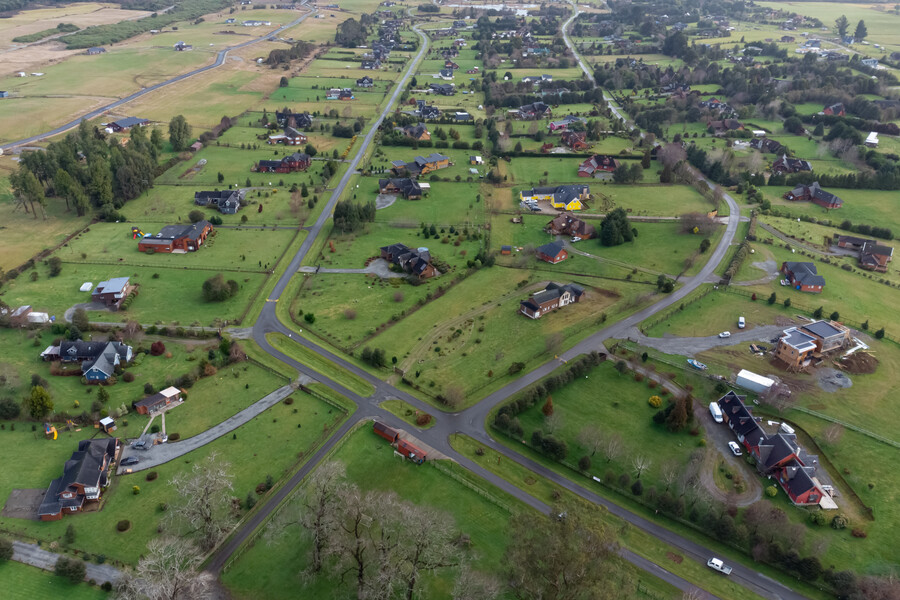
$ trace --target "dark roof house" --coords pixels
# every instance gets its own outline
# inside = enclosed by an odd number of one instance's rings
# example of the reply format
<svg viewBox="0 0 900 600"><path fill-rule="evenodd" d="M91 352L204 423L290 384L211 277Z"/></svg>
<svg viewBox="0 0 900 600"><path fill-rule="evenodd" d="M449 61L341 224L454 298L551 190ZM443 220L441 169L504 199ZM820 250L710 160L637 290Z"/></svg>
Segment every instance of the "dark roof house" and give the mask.
<svg viewBox="0 0 900 600"><path fill-rule="evenodd" d="M841 208L843 204L842 199L833 194L822 189L817 181L808 185L804 184L800 184L784 195L784 198L791 201L809 201L822 207L828 209L834 209Z"/></svg>
<svg viewBox="0 0 900 600"><path fill-rule="evenodd" d="M825 278L817 274L817 268L815 264L811 262L799 262L787 261L782 264L781 272L786 275L792 286L797 290L818 293L822 291L825 285Z"/></svg>
<svg viewBox="0 0 900 600"><path fill-rule="evenodd" d="M119 446L117 438L81 440L77 449L65 463L62 476L51 482L38 510L38 517L43 521L59 520L65 515L83 510L85 503L99 502L102 489L108 486L110 465L116 457Z"/></svg>
<svg viewBox="0 0 900 600"><path fill-rule="evenodd" d="M195 192L194 199L195 204L199 206L214 207L218 209L221 214L236 214L240 208L244 193L240 190L222 190L220 191L201 191Z"/></svg>

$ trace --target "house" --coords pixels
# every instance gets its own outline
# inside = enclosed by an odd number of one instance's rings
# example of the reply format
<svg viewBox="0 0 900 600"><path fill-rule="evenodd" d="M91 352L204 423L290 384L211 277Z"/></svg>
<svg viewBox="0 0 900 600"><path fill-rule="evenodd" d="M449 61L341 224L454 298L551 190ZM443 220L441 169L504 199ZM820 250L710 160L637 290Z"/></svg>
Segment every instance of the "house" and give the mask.
<svg viewBox="0 0 900 600"><path fill-rule="evenodd" d="M361 78L356 80L357 87L366 88L370 88L374 87L374 82L372 78L368 76L364 76Z"/></svg>
<svg viewBox="0 0 900 600"><path fill-rule="evenodd" d="M865 58L860 60L860 64L866 67L873 68L873 69L878 67L878 60L875 58Z"/></svg>
<svg viewBox="0 0 900 600"><path fill-rule="evenodd" d="M34 324L41 324L50 322L50 318L47 312L34 312L31 305L25 305L17 308L10 313L9 320L10 327L25 327Z"/></svg>
<svg viewBox="0 0 900 600"><path fill-rule="evenodd" d="M500 254L503 255L511 255L512 251L512 246L510 245L502 245L501 248Z"/></svg>
<svg viewBox="0 0 900 600"><path fill-rule="evenodd" d="M729 110L730 106L726 103L725 103L714 97L708 100L700 101L698 104L699 108L703 108L720 111L725 110Z"/></svg>
<svg viewBox="0 0 900 600"><path fill-rule="evenodd" d="M308 140L307 136L293 127L288 126L284 128L283 133L279 134L275 134L268 136L267 143L272 144L297 145L302 145L306 144Z"/></svg>
<svg viewBox="0 0 900 600"><path fill-rule="evenodd" d="M800 291L816 293L821 293L825 285L825 278L818 274L816 266L813 262L801 262L787 261L782 264L781 271L787 278L791 286Z"/></svg>
<svg viewBox="0 0 900 600"><path fill-rule="evenodd" d="M74 341L62 340L56 353L49 352L49 348L41 355L44 360L53 360L56 355L62 363L73 363L80 362L82 373L88 382L99 382L106 381L115 374L116 368L131 362L133 355L132 347L120 342L84 341Z"/></svg>
<svg viewBox="0 0 900 600"><path fill-rule="evenodd" d="M786 154L782 154L782 156L774 161L772 168L773 172L782 174L789 173L796 173L804 171L812 171L812 166L810 162L805 160L787 157Z"/></svg>
<svg viewBox="0 0 900 600"><path fill-rule="evenodd" d="M520 313L532 319L537 319L547 313L570 304L579 302L584 293L584 289L574 284L558 284L551 282L541 291L534 293L529 299L520 302Z"/></svg>
<svg viewBox="0 0 900 600"><path fill-rule="evenodd" d="M563 131L561 135L561 142L568 147L576 151L584 150L588 148L588 144L586 140L586 132L582 131Z"/></svg>
<svg viewBox="0 0 900 600"><path fill-rule="evenodd" d="M441 110L435 106L427 105L424 100L417 100L415 103L417 107L415 113L417 115L423 119L435 119L439 118L441 114Z"/></svg>
<svg viewBox="0 0 900 600"><path fill-rule="evenodd" d="M810 201L827 209L837 209L842 207L843 202L839 197L824 190L819 185L817 181L809 185L800 184L784 195L784 198L791 201Z"/></svg>
<svg viewBox="0 0 900 600"><path fill-rule="evenodd" d="M337 100L344 101L353 100L354 98L351 88L330 88L326 95L326 100Z"/></svg>
<svg viewBox="0 0 900 600"><path fill-rule="evenodd" d="M381 61L377 59L375 60L363 60L361 63L361 68L365 70L375 70L381 68Z"/></svg>
<svg viewBox="0 0 900 600"><path fill-rule="evenodd" d="M93 289L91 298L92 302L100 303L104 304L107 308L113 311L117 311L123 301L134 288L129 282L129 277L120 277L101 282Z"/></svg>
<svg viewBox="0 0 900 600"><path fill-rule="evenodd" d="M460 69L460 66L456 63L449 59L446 59L445 62L444 68L447 69L456 70Z"/></svg>
<svg viewBox="0 0 900 600"><path fill-rule="evenodd" d="M203 149L203 143L199 141L195 142L189 147L192 152L196 152Z"/></svg>
<svg viewBox="0 0 900 600"><path fill-rule="evenodd" d="M470 155L469 160L470 164L473 165L481 165L483 164L483 160L482 156L476 155Z"/></svg>
<svg viewBox="0 0 900 600"><path fill-rule="evenodd" d="M178 41L174 46L174 50L177 51L190 51L193 49L192 45L186 43L182 41Z"/></svg>
<svg viewBox="0 0 900 600"><path fill-rule="evenodd" d="M86 50L86 54L89 55L98 55L106 52L106 49L102 47L91 47Z"/></svg>
<svg viewBox="0 0 900 600"><path fill-rule="evenodd" d="M563 241L556 241L541 246L536 249L536 255L538 259L552 264L556 264L568 258L568 254L564 247Z"/></svg>
<svg viewBox="0 0 900 600"><path fill-rule="evenodd" d="M139 239L138 250L142 252L184 253L198 250L213 230L212 224L205 219L195 223L184 225L171 225L163 227L155 236L146 236Z"/></svg>
<svg viewBox="0 0 900 600"><path fill-rule="evenodd" d="M552 75L547 74L543 74L539 76L527 76L522 78L522 82L527 83L547 83L552 82L553 78Z"/></svg>
<svg viewBox="0 0 900 600"><path fill-rule="evenodd" d="M129 131L132 127L137 126L142 127L149 124L150 120L136 117L126 117L128 118L121 119L108 124L108 127L114 132L124 132Z"/></svg>
<svg viewBox="0 0 900 600"><path fill-rule="evenodd" d="M579 240L589 239L596 236L596 229L591 225L567 212L563 212L548 223L544 230L553 235L562 235L571 236Z"/></svg>
<svg viewBox="0 0 900 600"><path fill-rule="evenodd" d="M431 172L451 166L449 157L438 153L432 153L426 157L418 156L408 163L401 160L392 161L392 172L398 175L406 173L412 176L424 175Z"/></svg>
<svg viewBox="0 0 900 600"><path fill-rule="evenodd" d="M842 248L849 248L859 250L858 264L860 268L872 271L883 272L887 272L887 264L892 261L893 248L891 247L879 244L874 240L863 239L850 236L839 236L837 245Z"/></svg>
<svg viewBox="0 0 900 600"><path fill-rule="evenodd" d="M426 141L431 139L430 133L424 123L420 123L416 125L410 125L403 127L399 127L394 130L401 132L406 137L418 141Z"/></svg>
<svg viewBox="0 0 900 600"><path fill-rule="evenodd" d="M390 179L379 179L379 194L398 194L407 199L413 200L422 198L422 189L418 182L414 179L408 178L394 178Z"/></svg>
<svg viewBox="0 0 900 600"><path fill-rule="evenodd" d="M723 120L716 120L707 122L708 127L713 134L717 136L721 136L733 131L743 130L744 128L740 122L734 119L727 119Z"/></svg>
<svg viewBox="0 0 900 600"><path fill-rule="evenodd" d="M845 116L846 114L844 105L841 103L836 103L831 105L824 107L823 112L824 115L835 116Z"/></svg>
<svg viewBox="0 0 900 600"><path fill-rule="evenodd" d="M864 142L864 145L871 148L877 148L879 143L878 137L878 133L873 131L874 132L870 132Z"/></svg>
<svg viewBox="0 0 900 600"><path fill-rule="evenodd" d="M593 155L580 164L578 171L578 177L594 177L602 173L613 173L620 164L614 157L606 155Z"/></svg>
<svg viewBox="0 0 900 600"><path fill-rule="evenodd" d="M775 356L791 368L796 369L807 365L809 360L813 357L817 358L824 354L844 347L850 340L849 329L837 322L820 320L803 326L786 329L777 343L775 350Z"/></svg>
<svg viewBox="0 0 900 600"><path fill-rule="evenodd" d="M283 127L291 126L290 127L307 129L311 127L313 121L311 115L308 113L295 113L285 110L287 111L276 111L276 122L278 126Z"/></svg>
<svg viewBox="0 0 900 600"><path fill-rule="evenodd" d="M551 132L564 131L571 125L575 123L586 123L586 119L571 115L567 115L559 120L552 121L548 124L548 128Z"/></svg>
<svg viewBox="0 0 900 600"><path fill-rule="evenodd" d="M155 394L149 396L141 400L132 402L132 408L139 414L145 415L157 412L177 402L182 400L182 392L177 388L171 386Z"/></svg>
<svg viewBox="0 0 900 600"><path fill-rule="evenodd" d="M79 441L77 449L65 463L62 476L51 481L38 510L38 516L41 521L53 521L62 519L63 515L82 511L86 505L99 502L102 490L108 486L109 480L110 465L116 458L120 447L118 438L88 439Z"/></svg>
<svg viewBox="0 0 900 600"><path fill-rule="evenodd" d="M774 154L783 153L784 149L783 145L778 141L764 137L759 137L752 139L749 143L750 147L759 150L764 153L772 153Z"/></svg>
<svg viewBox="0 0 900 600"><path fill-rule="evenodd" d="M785 43L791 43L795 42L795 37L786 35L780 38L780 42Z"/></svg>
<svg viewBox="0 0 900 600"><path fill-rule="evenodd" d="M432 278L440 273L431 265L431 259L430 254L427 248L420 248L413 250L402 244L396 243L389 246L381 247L381 258L391 263L400 267L403 271L420 279Z"/></svg>
<svg viewBox="0 0 900 600"><path fill-rule="evenodd" d="M280 160L260 160L255 167L255 172L282 173L291 173L300 171L304 171L311 165L311 157L305 153L294 153L284 157Z"/></svg>
<svg viewBox="0 0 900 600"><path fill-rule="evenodd" d="M440 78L446 80L452 80L454 77L454 70L451 68L440 69L439 74Z"/></svg>
<svg viewBox="0 0 900 600"><path fill-rule="evenodd" d="M0 98L8 98L9 96L9 92L7 91L0 91Z"/></svg>
<svg viewBox="0 0 900 600"><path fill-rule="evenodd" d="M471 115L467 112L463 111L456 111L453 116L455 121L459 123L464 122L472 121L473 119Z"/></svg>
<svg viewBox="0 0 900 600"><path fill-rule="evenodd" d="M453 96L455 93L455 86L452 84L445 84L431 83L428 88L435 94L446 96Z"/></svg>
<svg viewBox="0 0 900 600"><path fill-rule="evenodd" d="M236 214L240 208L244 195L243 191L239 190L222 190L220 191L201 191L195 192L194 199L195 205L207 207L215 207L223 214Z"/></svg>
<svg viewBox="0 0 900 600"><path fill-rule="evenodd" d="M479 69L477 66L466 70L466 74L477 74L479 73Z"/></svg>
<svg viewBox="0 0 900 600"><path fill-rule="evenodd" d="M552 116L552 111L549 105L542 102L537 102L521 106L517 111L512 111L517 118L524 120L533 120L540 119Z"/></svg>
<svg viewBox="0 0 900 600"><path fill-rule="evenodd" d="M528 203L532 203L542 201L548 201L553 208L567 211L582 210L584 201L590 198L589 186L580 184L570 184L551 187L538 187L527 190L520 191L520 201Z"/></svg>

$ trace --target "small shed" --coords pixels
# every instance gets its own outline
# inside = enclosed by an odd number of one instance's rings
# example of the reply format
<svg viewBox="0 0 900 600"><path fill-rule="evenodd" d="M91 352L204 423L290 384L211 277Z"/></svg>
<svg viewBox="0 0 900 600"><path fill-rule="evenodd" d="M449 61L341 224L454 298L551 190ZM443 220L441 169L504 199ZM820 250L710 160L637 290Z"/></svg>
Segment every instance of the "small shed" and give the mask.
<svg viewBox="0 0 900 600"><path fill-rule="evenodd" d="M82 292L89 292L92 290L93 286L92 282L86 282L81 285L80 290Z"/></svg>
<svg viewBox="0 0 900 600"><path fill-rule="evenodd" d="M373 429L376 434L386 439L392 444L398 441L399 437L399 433L397 431L383 423L375 421L373 425Z"/></svg>
<svg viewBox="0 0 900 600"><path fill-rule="evenodd" d="M114 419L110 417L104 417L99 422L99 428L106 433L110 433L116 430L116 427Z"/></svg>
<svg viewBox="0 0 900 600"><path fill-rule="evenodd" d="M501 255L510 255L512 251L512 247L509 245L502 245L501 248Z"/></svg>
<svg viewBox="0 0 900 600"><path fill-rule="evenodd" d="M28 324L42 324L47 323L51 321L49 314L45 312L30 312L26 317Z"/></svg>

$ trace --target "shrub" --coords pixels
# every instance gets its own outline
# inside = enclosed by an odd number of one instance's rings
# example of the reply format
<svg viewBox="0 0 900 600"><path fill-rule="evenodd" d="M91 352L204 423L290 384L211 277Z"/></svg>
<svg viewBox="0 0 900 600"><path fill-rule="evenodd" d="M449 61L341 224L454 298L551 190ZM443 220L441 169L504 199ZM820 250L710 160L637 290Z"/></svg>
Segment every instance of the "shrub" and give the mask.
<svg viewBox="0 0 900 600"><path fill-rule="evenodd" d="M5 538L0 538L0 562L4 562L12 559L13 553L13 546L11 541Z"/></svg>
<svg viewBox="0 0 900 600"><path fill-rule="evenodd" d="M662 405L662 400L660 396L654 395L655 396L651 396L648 400L649 405L654 408L658 408Z"/></svg>
<svg viewBox="0 0 900 600"><path fill-rule="evenodd" d="M868 534L864 531L860 529L856 528L854 528L851 533L852 536L858 538L866 538Z"/></svg>
<svg viewBox="0 0 900 600"><path fill-rule="evenodd" d="M580 470L585 471L589 471L591 467L591 458L586 455L580 458L578 464Z"/></svg>
<svg viewBox="0 0 900 600"><path fill-rule="evenodd" d="M642 495L643 491L643 484L641 480L637 479L631 486L631 490L634 495L638 496Z"/></svg>
<svg viewBox="0 0 900 600"><path fill-rule="evenodd" d="M133 373L131 372L125 372L123 376L123 381L129 383L134 381L135 377Z"/></svg>
<svg viewBox="0 0 900 600"><path fill-rule="evenodd" d="M417 416L416 420L416 424L420 426L427 426L431 422L432 418L431 414L422 413Z"/></svg>
<svg viewBox="0 0 900 600"><path fill-rule="evenodd" d="M116 526L116 529L120 532L124 532L131 528L131 524L129 520L119 520Z"/></svg>
<svg viewBox="0 0 900 600"><path fill-rule="evenodd" d="M147 481L153 481L157 479L158 477L158 472L154 471L151 471L147 473L146 478Z"/></svg>
<svg viewBox="0 0 900 600"><path fill-rule="evenodd" d="M820 511L810 513L810 522L816 525L819 526L825 525L826 519L824 513Z"/></svg>
<svg viewBox="0 0 900 600"><path fill-rule="evenodd" d="M832 518L831 525L833 529L840 530L845 528L848 526L849 522L848 518L843 514L839 514Z"/></svg>
<svg viewBox="0 0 900 600"><path fill-rule="evenodd" d="M286 399L285 397L284 404L287 405L291 405L294 403L294 399L291 397L287 397Z"/></svg>
<svg viewBox="0 0 900 600"><path fill-rule="evenodd" d="M180 438L180 434L176 432L168 435L168 440L171 441L178 441Z"/></svg>
<svg viewBox="0 0 900 600"><path fill-rule="evenodd" d="M150 349L150 354L154 356L159 356L165 354L165 346L162 341L156 341L151 344Z"/></svg>
<svg viewBox="0 0 900 600"><path fill-rule="evenodd" d="M774 484L770 486L766 487L765 492L767 496L771 497L775 497L777 494L777 488Z"/></svg>
<svg viewBox="0 0 900 600"><path fill-rule="evenodd" d="M108 581L106 581L100 586L103 591L107 592L111 592L113 589L112 583Z"/></svg>
<svg viewBox="0 0 900 600"><path fill-rule="evenodd" d="M642 382L644 379L644 375L640 373L635 372L634 375L634 380L637 382Z"/></svg>
<svg viewBox="0 0 900 600"><path fill-rule="evenodd" d="M132 489L133 494L136 495L140 494L140 490L141 491L139 486L135 485Z"/></svg>
<svg viewBox="0 0 900 600"><path fill-rule="evenodd" d="M219 302L224 301L234 296L239 291L239 284L234 280L225 281L222 273L218 273L205 281L202 285L202 292L204 299L208 302Z"/></svg>
<svg viewBox="0 0 900 600"><path fill-rule="evenodd" d="M84 580L86 572L86 566L83 560L75 559L71 559L61 555L57 560L54 568L54 572L57 576L64 577L74 584L80 583Z"/></svg>

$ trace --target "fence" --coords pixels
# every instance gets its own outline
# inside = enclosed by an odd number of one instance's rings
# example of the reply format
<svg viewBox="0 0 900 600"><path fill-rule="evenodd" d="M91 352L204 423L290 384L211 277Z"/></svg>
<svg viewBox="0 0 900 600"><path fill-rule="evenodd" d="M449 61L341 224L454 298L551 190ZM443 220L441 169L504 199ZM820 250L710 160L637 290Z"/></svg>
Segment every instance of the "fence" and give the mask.
<svg viewBox="0 0 900 600"><path fill-rule="evenodd" d="M676 313L680 312L686 307L703 298L716 288L708 287L691 296L686 300L681 302L679 306L674 308L650 321L644 321L639 326L639 330L645 334L650 329L674 316Z"/></svg>
<svg viewBox="0 0 900 600"><path fill-rule="evenodd" d="M848 423L816 411L802 407L793 406L792 409L839 425L893 447L900 449L900 443L860 427Z"/></svg>
<svg viewBox="0 0 900 600"><path fill-rule="evenodd" d="M493 504L510 514L514 512L511 507L489 492L472 482L466 478L459 475L454 472L449 468L438 461L429 461L425 464L429 464L442 473L470 489Z"/></svg>
<svg viewBox="0 0 900 600"><path fill-rule="evenodd" d="M247 361L255 366L260 368L290 383L291 378L269 366L264 364L257 360L253 358L248 356Z"/></svg>

